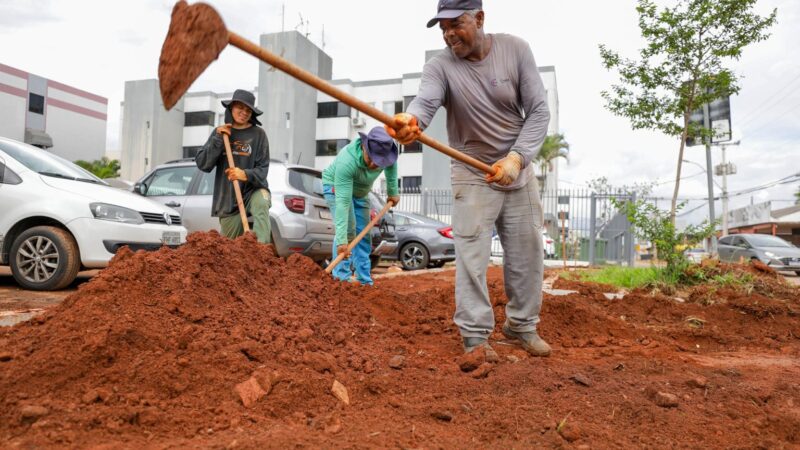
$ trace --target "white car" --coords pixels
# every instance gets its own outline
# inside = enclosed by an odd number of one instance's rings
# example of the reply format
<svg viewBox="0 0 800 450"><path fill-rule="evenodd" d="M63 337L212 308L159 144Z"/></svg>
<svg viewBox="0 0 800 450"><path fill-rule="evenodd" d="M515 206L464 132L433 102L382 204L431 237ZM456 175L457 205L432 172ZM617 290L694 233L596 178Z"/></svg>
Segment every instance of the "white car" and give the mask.
<svg viewBox="0 0 800 450"><path fill-rule="evenodd" d="M0 138L0 265L10 265L14 278L25 288L37 290L55 290L64 288L74 280L80 269L104 268L120 247L127 246L132 250L154 250L164 245L175 246L185 243L187 231L181 224L180 214L158 203L126 191L113 188L87 171L72 163L41 149L9 139Z"/></svg>
<svg viewBox="0 0 800 450"><path fill-rule="evenodd" d="M551 259L555 257L555 244L552 238L550 238L546 230L542 229L542 243L545 259ZM499 235L494 234L491 243L491 257L503 257L503 248L500 242Z"/></svg>

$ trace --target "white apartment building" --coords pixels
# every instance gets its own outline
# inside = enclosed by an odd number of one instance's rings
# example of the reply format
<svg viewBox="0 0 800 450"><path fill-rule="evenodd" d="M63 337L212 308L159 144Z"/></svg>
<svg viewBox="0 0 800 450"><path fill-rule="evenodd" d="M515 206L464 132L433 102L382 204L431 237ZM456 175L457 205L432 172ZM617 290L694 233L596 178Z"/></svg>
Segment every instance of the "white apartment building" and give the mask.
<svg viewBox="0 0 800 450"><path fill-rule="evenodd" d="M43 148L70 161L81 160L91 161L99 159L105 154L106 146L107 112L107 99L98 95L6 65L0 64L0 135Z"/></svg>

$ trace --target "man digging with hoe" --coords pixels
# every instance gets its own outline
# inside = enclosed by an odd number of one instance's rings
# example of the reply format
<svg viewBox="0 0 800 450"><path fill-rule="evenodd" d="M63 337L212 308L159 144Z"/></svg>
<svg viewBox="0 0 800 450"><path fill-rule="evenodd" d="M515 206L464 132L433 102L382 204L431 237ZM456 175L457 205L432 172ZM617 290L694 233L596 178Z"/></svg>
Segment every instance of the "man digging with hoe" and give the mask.
<svg viewBox="0 0 800 450"><path fill-rule="evenodd" d="M497 356L487 341L495 325L486 283L492 227L497 229L505 251L504 280L509 302L506 308L507 320L502 329L504 335L521 343L527 352L537 356L548 356L551 348L536 332L542 301L543 251L540 233L543 221L541 205L531 162L543 143L549 121L545 91L529 45L521 39L506 34L486 34L483 29L484 16L481 0L440 0L437 16L428 23L429 28L439 22L448 50L425 65L419 94L407 112L392 117L229 30L213 8L201 3L190 6L182 0L176 3L159 63L159 81L165 108L171 108L205 69L230 44L324 93L384 123L389 133L405 145L416 140L454 159L451 173L454 195L453 223L457 251L456 298L455 322L461 330L465 353L481 348L491 360ZM452 147L439 142L421 132L441 105L448 109L448 133Z"/></svg>

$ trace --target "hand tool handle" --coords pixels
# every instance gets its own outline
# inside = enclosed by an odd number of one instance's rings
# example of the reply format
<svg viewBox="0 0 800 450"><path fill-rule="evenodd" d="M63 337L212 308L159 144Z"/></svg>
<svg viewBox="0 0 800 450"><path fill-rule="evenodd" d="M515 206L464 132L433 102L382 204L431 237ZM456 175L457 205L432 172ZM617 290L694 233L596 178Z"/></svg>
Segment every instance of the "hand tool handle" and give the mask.
<svg viewBox="0 0 800 450"><path fill-rule="evenodd" d="M348 253L352 251L355 247L364 237L381 219L384 215L393 205L391 202L387 202L383 208L364 228L347 247L347 252L340 253L328 266L325 270L326 273L331 273L336 266L343 260Z"/></svg>
<svg viewBox="0 0 800 450"><path fill-rule="evenodd" d="M244 232L246 233L250 231L249 225L239 183L239 180L234 180L232 181L240 216L242 221ZM228 164L230 168L235 168L232 152L228 135L223 133L223 138L226 151Z"/></svg>
<svg viewBox="0 0 800 450"><path fill-rule="evenodd" d="M230 44L318 90L393 128L395 128L394 118L376 108L337 88L313 74L295 65L283 58L257 45L234 33L229 31L228 40ZM495 173L491 166L456 150L422 133L417 140L430 147L452 158L492 175Z"/></svg>

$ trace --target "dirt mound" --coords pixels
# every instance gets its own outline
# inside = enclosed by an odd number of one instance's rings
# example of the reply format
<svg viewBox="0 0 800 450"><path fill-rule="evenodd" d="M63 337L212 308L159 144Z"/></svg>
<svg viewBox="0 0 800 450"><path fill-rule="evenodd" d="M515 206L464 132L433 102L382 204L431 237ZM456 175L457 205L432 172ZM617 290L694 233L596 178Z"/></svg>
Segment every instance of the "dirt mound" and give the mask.
<svg viewBox="0 0 800 450"><path fill-rule="evenodd" d="M620 448L713 446L718 447L786 447L799 445L797 407L800 401L797 359L800 349L797 308L788 300L723 292L727 302L682 302L654 292L634 292L619 300L576 294L564 297L545 296L539 330L554 347L550 358L533 358L500 334L506 301L501 268L491 268L486 278L498 325L490 341L499 355L499 363L465 364L458 331L454 325L454 272L377 279L375 289L334 282L306 257L278 258L249 236L231 241L209 233L191 235L185 247L151 253L121 252L108 268L59 306L31 322L0 332L0 447L40 448L220 448L353 447L450 448L466 445L487 448L602 446L611 441Z"/></svg>
<svg viewBox="0 0 800 450"><path fill-rule="evenodd" d="M0 387L2 423L11 428L26 426L23 410L26 406L45 407L60 420L82 428L148 425L149 429L183 429L192 434L200 427L225 430L240 411L241 401L232 389L259 368L273 375L273 382L292 386L272 394L269 414L280 416L314 408L316 402L327 401L331 375L336 375L341 367L356 372L371 372L376 364L375 355L349 346L348 340L370 328L369 313L364 309L341 310L337 298L359 298L362 294L353 286L332 281L309 259L295 255L283 261L249 235L231 242L215 233L191 234L186 245L176 250L166 249L153 253L121 251L108 268L43 317L14 329L1 339L0 347L9 349L12 360L4 364ZM213 412L203 419L197 416L203 411Z"/></svg>

